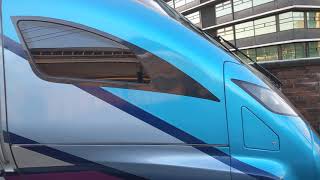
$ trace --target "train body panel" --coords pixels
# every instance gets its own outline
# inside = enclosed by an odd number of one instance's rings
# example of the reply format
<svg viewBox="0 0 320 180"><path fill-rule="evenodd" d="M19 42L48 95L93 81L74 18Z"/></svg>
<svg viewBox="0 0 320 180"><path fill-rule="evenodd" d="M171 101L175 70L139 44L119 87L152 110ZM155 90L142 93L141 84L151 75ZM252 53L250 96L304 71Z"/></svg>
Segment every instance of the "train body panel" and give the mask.
<svg viewBox="0 0 320 180"><path fill-rule="evenodd" d="M100 1L74 0L44 1L2 0L3 43L1 66L3 73L0 81L3 85L1 92L1 121L3 138L0 135L1 149L4 157L0 159L9 180L22 179L168 179L319 179L319 137L265 76L250 65L243 62L225 49L211 37L197 28L160 0L134 0Z"/></svg>

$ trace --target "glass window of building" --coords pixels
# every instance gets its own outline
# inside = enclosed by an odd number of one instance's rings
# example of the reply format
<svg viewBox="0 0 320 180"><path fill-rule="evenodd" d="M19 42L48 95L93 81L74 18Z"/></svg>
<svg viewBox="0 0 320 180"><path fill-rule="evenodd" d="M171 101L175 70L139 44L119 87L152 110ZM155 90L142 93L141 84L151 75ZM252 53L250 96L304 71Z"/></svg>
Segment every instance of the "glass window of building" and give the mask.
<svg viewBox="0 0 320 180"><path fill-rule="evenodd" d="M228 27L220 29L217 30L217 35L222 36L224 39L229 40L234 40L234 31L232 26L231 26L229 27Z"/></svg>
<svg viewBox="0 0 320 180"><path fill-rule="evenodd" d="M173 0L171 0L166 3L173 8L174 8L174 5Z"/></svg>
<svg viewBox="0 0 320 180"><path fill-rule="evenodd" d="M295 59L296 55L295 46L294 44L284 44L286 45L282 45L281 47L282 53L281 51L282 55L282 59L286 60L289 59Z"/></svg>
<svg viewBox="0 0 320 180"><path fill-rule="evenodd" d="M279 21L280 31L283 31L293 29L303 28L305 27L304 20L304 13L302 12L288 12L279 15Z"/></svg>
<svg viewBox="0 0 320 180"><path fill-rule="evenodd" d="M186 15L186 18L192 22L194 24L199 24L200 22L200 12L199 11Z"/></svg>
<svg viewBox="0 0 320 180"><path fill-rule="evenodd" d="M216 17L221 17L232 13L231 1L227 1L216 5Z"/></svg>
<svg viewBox="0 0 320 180"><path fill-rule="evenodd" d="M271 16L271 17L264 18L256 20L254 22L255 35L261 35L271 33L273 33L277 31L276 26L276 20L275 16Z"/></svg>
<svg viewBox="0 0 320 180"><path fill-rule="evenodd" d="M320 57L320 42L309 42L308 45L309 45L308 49L309 53L309 57Z"/></svg>
<svg viewBox="0 0 320 180"><path fill-rule="evenodd" d="M257 56L256 60L259 61L268 61L277 60L279 59L278 54L278 47L276 46L271 46L269 47L258 48L256 49L257 55Z"/></svg>
<svg viewBox="0 0 320 180"><path fill-rule="evenodd" d="M308 12L307 14L307 18L308 28L320 28L320 12Z"/></svg>
<svg viewBox="0 0 320 180"><path fill-rule="evenodd" d="M236 38L238 39L250 37L254 36L254 25L253 21L249 21L251 22L242 23L235 26Z"/></svg>
<svg viewBox="0 0 320 180"><path fill-rule="evenodd" d="M185 5L194 1L195 0L175 0L175 8L177 8Z"/></svg>
<svg viewBox="0 0 320 180"><path fill-rule="evenodd" d="M244 10L252 7L253 5L253 4L252 0L235 0L233 1L234 11L236 12Z"/></svg>
<svg viewBox="0 0 320 180"><path fill-rule="evenodd" d="M241 51L253 60L255 61L256 59L256 49L243 49L245 50L241 50ZM248 63L252 62L250 60L246 58L243 54L238 52L237 55L242 59L248 62Z"/></svg>
<svg viewBox="0 0 320 180"><path fill-rule="evenodd" d="M253 6L256 6L260 5L274 1L275 0L253 0Z"/></svg>
<svg viewBox="0 0 320 180"><path fill-rule="evenodd" d="M296 59L302 58L305 58L306 56L306 44L304 43L295 43L296 58L295 56Z"/></svg>

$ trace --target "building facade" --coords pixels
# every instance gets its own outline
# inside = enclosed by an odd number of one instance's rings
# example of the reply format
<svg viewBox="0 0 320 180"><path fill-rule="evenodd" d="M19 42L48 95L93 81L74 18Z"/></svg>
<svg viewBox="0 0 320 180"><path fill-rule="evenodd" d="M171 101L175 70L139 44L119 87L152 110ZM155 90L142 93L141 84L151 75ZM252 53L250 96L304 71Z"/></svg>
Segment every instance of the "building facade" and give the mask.
<svg viewBox="0 0 320 180"><path fill-rule="evenodd" d="M320 0L165 0L169 5L177 10L188 18L192 22L213 36L219 35L233 43L235 45L251 58L259 62L277 75L284 84L283 91L300 111L303 113L313 126L320 133Z"/></svg>

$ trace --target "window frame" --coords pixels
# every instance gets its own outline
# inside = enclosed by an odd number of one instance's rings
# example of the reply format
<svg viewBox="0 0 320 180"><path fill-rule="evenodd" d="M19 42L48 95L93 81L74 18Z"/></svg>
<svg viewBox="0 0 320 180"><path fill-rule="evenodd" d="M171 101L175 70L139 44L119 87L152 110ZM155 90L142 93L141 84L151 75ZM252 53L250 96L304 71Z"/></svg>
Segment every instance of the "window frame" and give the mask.
<svg viewBox="0 0 320 180"><path fill-rule="evenodd" d="M276 33L277 31L277 25L276 16L268 16L268 17L257 19L253 21L254 29L254 35L255 37L258 36L272 33ZM270 30L271 29L274 28L272 31L267 31L262 29L266 29ZM267 21L265 20L270 20L268 19L272 19L272 21Z"/></svg>
<svg viewBox="0 0 320 180"><path fill-rule="evenodd" d="M170 1L166 2L170 7L175 8L174 1L175 0L168 0Z"/></svg>
<svg viewBox="0 0 320 180"><path fill-rule="evenodd" d="M218 29L217 30L217 35L218 35L229 41L234 41L234 37L235 33L234 30L234 26L227 26L229 27L225 27ZM228 38L229 36L233 38Z"/></svg>
<svg viewBox="0 0 320 180"><path fill-rule="evenodd" d="M255 28L254 21L247 21L249 22L245 22L238 24L237 23L234 27L235 39L239 39L250 38L257 36L255 34ZM252 34L248 33L251 32ZM249 34L251 35L248 35Z"/></svg>
<svg viewBox="0 0 320 180"><path fill-rule="evenodd" d="M56 19L40 17L25 16L23 17L12 17L12 19L15 23L15 27L19 37L22 43L23 47L26 51L28 55L29 60L29 64L30 64L34 73L40 78L46 81L68 84L81 84L104 85L119 86L123 86L124 84L137 86L142 85L146 85L146 84L135 82L125 82L109 80L103 80L87 79L81 78L61 77L57 77L51 76L45 73L40 71L32 56L31 52L27 44L27 43L22 35L22 31L19 27L19 23L22 21L33 21L49 23L65 26L67 26L81 30L85 32L89 33L105 38L109 39L113 41L121 44L125 46L136 54L133 50L134 46L121 40L120 39L110 35L103 35L103 32L98 32L98 30L85 26L67 21ZM137 57L138 61L139 59L138 55Z"/></svg>
<svg viewBox="0 0 320 180"><path fill-rule="evenodd" d="M185 16L189 21L196 25L201 25L201 15L200 11L196 11L196 12L191 13ZM196 21L196 22L193 21L197 20Z"/></svg>
<svg viewBox="0 0 320 180"><path fill-rule="evenodd" d="M256 1L258 0L253 0L253 7L255 7L267 4L268 3L274 2L274 0L265 0L262 2L257 3Z"/></svg>
<svg viewBox="0 0 320 180"><path fill-rule="evenodd" d="M192 3L196 0L175 0L174 2L174 6L175 8L179 8L191 3ZM182 2L181 5L179 3L178 7L176 1L178 1L178 3Z"/></svg>
<svg viewBox="0 0 320 180"><path fill-rule="evenodd" d="M279 23L278 21L279 27L279 32L287 31L290 30L301 29L305 29L306 27L304 13L303 11L289 11L287 12L281 13L278 15L279 19ZM302 21L303 23L303 27L297 27L295 23L300 22L298 21ZM302 17L298 16L294 16L299 13L301 13ZM282 16L289 15L287 14L291 14L287 17L280 17ZM291 28L289 28L284 25L288 25L289 23L290 27ZM298 19L301 18L303 19Z"/></svg>
<svg viewBox="0 0 320 180"><path fill-rule="evenodd" d="M215 12L216 18L218 18L229 15L233 13L232 10L232 2L229 0L224 2L223 2L215 5Z"/></svg>
<svg viewBox="0 0 320 180"><path fill-rule="evenodd" d="M253 8L253 0L235 0L232 2L233 10L234 13L243 11L248 9Z"/></svg>
<svg viewBox="0 0 320 180"><path fill-rule="evenodd" d="M279 60L279 46L275 45L271 45L273 46L268 46L256 48L256 58L257 62L264 62L275 61ZM277 58L269 59L270 57L274 57L269 55L271 54L269 50L271 49L274 48L276 49L275 54ZM264 51L263 56L264 54L263 59L258 59L262 57L259 51L263 50Z"/></svg>

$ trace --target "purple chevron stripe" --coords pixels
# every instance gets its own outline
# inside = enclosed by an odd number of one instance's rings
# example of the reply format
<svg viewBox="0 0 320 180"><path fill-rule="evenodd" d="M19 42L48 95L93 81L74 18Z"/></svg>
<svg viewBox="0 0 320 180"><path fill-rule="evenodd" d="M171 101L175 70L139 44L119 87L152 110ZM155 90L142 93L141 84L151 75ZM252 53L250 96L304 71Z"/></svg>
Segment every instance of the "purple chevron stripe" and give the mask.
<svg viewBox="0 0 320 180"><path fill-rule="evenodd" d="M180 140L189 144L207 144L202 141L191 135L169 124L157 117L132 104L109 92L99 87L79 86L75 86L102 100L145 122L175 137ZM195 148L232 167L248 175L257 179L270 180L280 179L280 178L268 172L245 163L236 159L214 147L210 146L200 148L200 146L192 146ZM18 52L16 54L24 58L27 58L18 54L20 52L24 50L21 45L15 42L15 43L19 45L6 45L4 46L13 53ZM231 161L224 157L230 157ZM20 48L20 50L14 49L16 48ZM12 44L12 40L9 42ZM6 37L7 39L11 38Z"/></svg>
<svg viewBox="0 0 320 180"><path fill-rule="evenodd" d="M188 144L207 144L199 139L191 135L176 127L171 125L163 120L124 100L108 91L98 87L80 86L76 86L102 100L143 121L155 127ZM199 146L193 145L193 147L205 153L221 162L241 171L248 175L258 179L269 180L279 179L278 177L270 173L240 161L236 159L216 148L212 146ZM230 159L225 157L230 157L233 163L231 165Z"/></svg>

